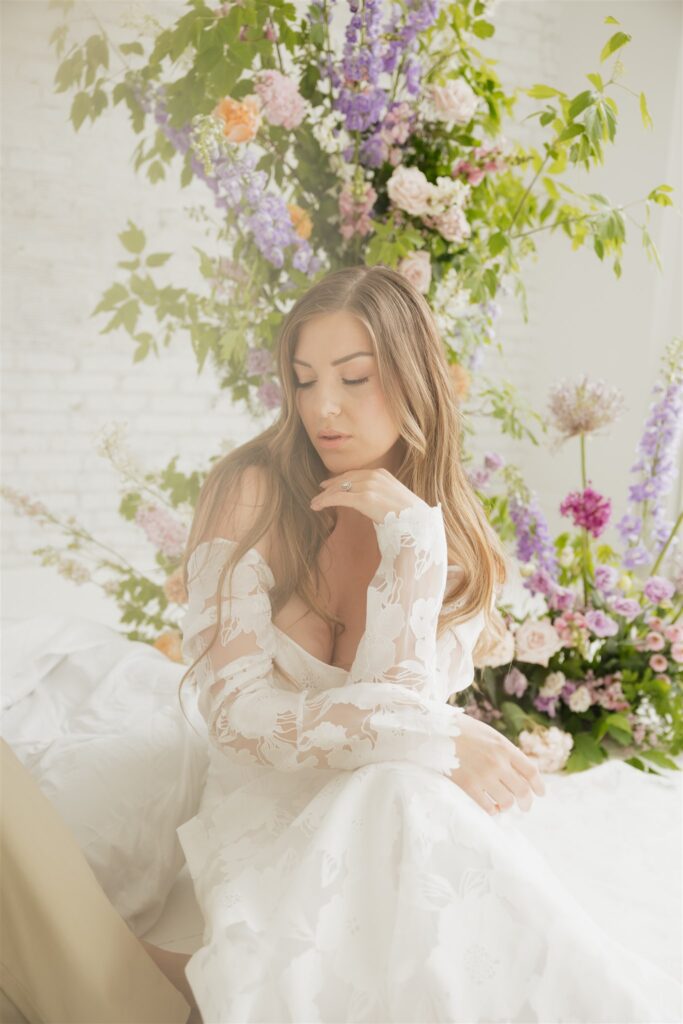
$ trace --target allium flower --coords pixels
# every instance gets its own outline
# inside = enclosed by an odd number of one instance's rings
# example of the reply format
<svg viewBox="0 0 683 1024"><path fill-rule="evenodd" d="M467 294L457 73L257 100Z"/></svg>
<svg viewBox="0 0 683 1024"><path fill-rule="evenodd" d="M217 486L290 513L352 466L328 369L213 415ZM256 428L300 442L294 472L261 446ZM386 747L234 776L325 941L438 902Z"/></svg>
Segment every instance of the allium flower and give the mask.
<svg viewBox="0 0 683 1024"><path fill-rule="evenodd" d="M615 635L618 631L618 623L613 619L600 610L590 609L585 613L584 618L587 625L594 635L602 638Z"/></svg>
<svg viewBox="0 0 683 1024"><path fill-rule="evenodd" d="M560 506L561 515L571 515L574 525L585 528L596 538L603 532L607 525L611 514L611 500L602 496L588 485L583 492L572 492L564 498Z"/></svg>
<svg viewBox="0 0 683 1024"><path fill-rule="evenodd" d="M525 754L536 762L539 771L546 772L556 772L561 770L565 765L574 743L573 736L555 726L545 729L536 729L532 732L527 730L522 730L518 737L520 747Z"/></svg>
<svg viewBox="0 0 683 1024"><path fill-rule="evenodd" d="M643 588L643 592L650 602L657 605L672 597L674 592L674 587L672 583L664 577L658 576L653 576L648 579Z"/></svg>
<svg viewBox="0 0 683 1024"><path fill-rule="evenodd" d="M551 388L548 407L551 421L560 433L563 440L579 435L592 433L615 422L623 408L623 396L618 389L608 387L604 381L591 382L585 374L577 383L564 382Z"/></svg>

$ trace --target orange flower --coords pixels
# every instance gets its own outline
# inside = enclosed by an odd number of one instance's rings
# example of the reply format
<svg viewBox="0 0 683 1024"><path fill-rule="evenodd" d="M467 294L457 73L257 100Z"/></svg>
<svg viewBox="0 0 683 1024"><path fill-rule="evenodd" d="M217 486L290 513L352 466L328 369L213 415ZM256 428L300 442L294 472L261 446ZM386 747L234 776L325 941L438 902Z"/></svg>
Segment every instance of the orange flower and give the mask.
<svg viewBox="0 0 683 1024"><path fill-rule="evenodd" d="M312 223L306 211L295 204L291 203L286 205L292 222L298 235L306 240L310 237L312 230Z"/></svg>
<svg viewBox="0 0 683 1024"><path fill-rule="evenodd" d="M166 597L170 602L180 605L186 604L188 596L184 585L182 567L179 566L167 578L163 585L163 590Z"/></svg>
<svg viewBox="0 0 683 1024"><path fill-rule="evenodd" d="M457 398L461 401L465 400L469 393L471 378L469 372L461 365L457 363L449 364L449 370Z"/></svg>
<svg viewBox="0 0 683 1024"><path fill-rule="evenodd" d="M158 637L153 646L167 656L171 660L182 663L183 659L181 649L181 634L176 630L169 630Z"/></svg>
<svg viewBox="0 0 683 1024"><path fill-rule="evenodd" d="M260 101L256 95L249 95L242 102L226 97L217 104L213 111L214 115L220 117L224 124L223 133L230 142L239 143L248 142L254 138L261 124Z"/></svg>

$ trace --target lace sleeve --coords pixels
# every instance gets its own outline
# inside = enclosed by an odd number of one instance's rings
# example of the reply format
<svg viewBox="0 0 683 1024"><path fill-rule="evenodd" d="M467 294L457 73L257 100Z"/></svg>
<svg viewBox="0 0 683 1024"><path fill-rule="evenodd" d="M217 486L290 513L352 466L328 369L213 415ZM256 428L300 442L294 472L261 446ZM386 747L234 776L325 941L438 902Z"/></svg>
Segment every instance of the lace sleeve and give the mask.
<svg viewBox="0 0 683 1024"><path fill-rule="evenodd" d="M365 631L359 644L349 677L351 682L393 682L428 693L433 686L437 671L437 626L446 588L448 565L447 541L440 502L434 507L424 504L390 513L375 527L381 558L380 565L368 588Z"/></svg>
<svg viewBox="0 0 683 1024"><path fill-rule="evenodd" d="M194 669L199 692L198 706L207 723L210 742L228 757L250 764L262 764L288 772L304 768L353 769L375 761L409 760L447 774L460 766L455 749L460 710L439 700L429 700L402 683L360 681L319 691L292 692L279 685L272 667L277 646L268 591L276 584L272 572L258 551L250 548L234 568L230 598L227 593L227 576L221 592L222 627L219 636ZM188 564L188 607L183 623L183 655L192 662L206 650L218 619L216 594L220 570L235 541L220 539L218 558L210 554L199 567L196 558L204 544L194 551Z"/></svg>

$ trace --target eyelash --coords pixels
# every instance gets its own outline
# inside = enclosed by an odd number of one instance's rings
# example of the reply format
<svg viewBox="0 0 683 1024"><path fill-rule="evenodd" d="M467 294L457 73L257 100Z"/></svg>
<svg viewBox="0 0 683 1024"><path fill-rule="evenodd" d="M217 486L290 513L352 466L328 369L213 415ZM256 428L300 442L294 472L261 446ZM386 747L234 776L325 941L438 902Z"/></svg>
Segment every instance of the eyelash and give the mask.
<svg viewBox="0 0 683 1024"><path fill-rule="evenodd" d="M369 379L369 377L353 380L344 380L343 378L343 383L351 385L358 385L366 383ZM311 386L314 382L301 382L295 381L295 388L306 388Z"/></svg>

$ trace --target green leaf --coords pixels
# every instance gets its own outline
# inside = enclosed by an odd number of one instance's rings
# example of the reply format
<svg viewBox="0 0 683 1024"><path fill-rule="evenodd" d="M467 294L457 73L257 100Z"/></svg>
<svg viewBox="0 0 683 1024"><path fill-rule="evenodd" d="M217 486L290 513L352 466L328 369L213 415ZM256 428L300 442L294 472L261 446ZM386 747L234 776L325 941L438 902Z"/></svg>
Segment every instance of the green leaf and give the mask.
<svg viewBox="0 0 683 1024"><path fill-rule="evenodd" d="M146 265L150 267L156 267L164 265L173 253L153 253L148 256L145 261Z"/></svg>
<svg viewBox="0 0 683 1024"><path fill-rule="evenodd" d="M573 119L587 107L590 105L594 98L594 93L590 90L586 90L575 97L572 101L569 107L568 112L569 117Z"/></svg>
<svg viewBox="0 0 683 1024"><path fill-rule="evenodd" d="M90 315L93 316L100 312L107 311L112 309L128 297L128 292L126 288L119 283L114 283L105 293L98 304Z"/></svg>
<svg viewBox="0 0 683 1024"><path fill-rule="evenodd" d="M539 99L552 97L553 96L563 96L564 93L553 87L542 84L537 84L525 91L530 97Z"/></svg>
<svg viewBox="0 0 683 1024"><path fill-rule="evenodd" d="M120 44L119 49L124 55L133 54L144 55L144 49L141 43L137 42L133 42L129 43Z"/></svg>
<svg viewBox="0 0 683 1024"><path fill-rule="evenodd" d="M586 75L588 79L595 87L598 91L602 92L604 88L604 84L601 76L597 73L590 73Z"/></svg>
<svg viewBox="0 0 683 1024"><path fill-rule="evenodd" d="M598 764L605 760L606 755L595 738L588 733L576 733L574 737L573 747L565 766L566 772L572 772L584 770L594 764Z"/></svg>
<svg viewBox="0 0 683 1024"><path fill-rule="evenodd" d="M485 39L494 35L495 29L493 24L483 20L472 22L471 28L472 32L479 38Z"/></svg>
<svg viewBox="0 0 683 1024"><path fill-rule="evenodd" d="M585 128L583 124L575 123L568 126L558 137L557 141L560 142L570 139L585 132Z"/></svg>
<svg viewBox="0 0 683 1024"><path fill-rule="evenodd" d="M640 750L640 756L649 760L661 767L677 771L681 770L679 765L667 755L664 751L656 750Z"/></svg>
<svg viewBox="0 0 683 1024"><path fill-rule="evenodd" d="M648 109L645 93L641 91L640 96L640 109L642 121L645 128L653 129L653 122Z"/></svg>
<svg viewBox="0 0 683 1024"><path fill-rule="evenodd" d="M619 25L620 23L617 19L612 16L607 15L604 19L604 23L607 24L612 24Z"/></svg>
<svg viewBox="0 0 683 1024"><path fill-rule="evenodd" d="M621 32L617 32L610 38L601 51L600 60L602 62L613 53L622 47L631 40L632 37L628 34Z"/></svg>
<svg viewBox="0 0 683 1024"><path fill-rule="evenodd" d="M73 100L70 113L70 117L76 131L78 131L86 116L90 115L91 109L91 100L90 95L86 92L82 91L77 93Z"/></svg>
<svg viewBox="0 0 683 1024"><path fill-rule="evenodd" d="M488 247L491 255L495 256L508 246L509 242L507 237L503 232L498 232L489 238Z"/></svg>
<svg viewBox="0 0 683 1024"><path fill-rule="evenodd" d="M129 220L128 223L130 226L126 231L119 233L118 237L126 249L131 252L136 254L142 252L146 243L145 235L140 229L135 226L133 222Z"/></svg>

